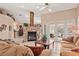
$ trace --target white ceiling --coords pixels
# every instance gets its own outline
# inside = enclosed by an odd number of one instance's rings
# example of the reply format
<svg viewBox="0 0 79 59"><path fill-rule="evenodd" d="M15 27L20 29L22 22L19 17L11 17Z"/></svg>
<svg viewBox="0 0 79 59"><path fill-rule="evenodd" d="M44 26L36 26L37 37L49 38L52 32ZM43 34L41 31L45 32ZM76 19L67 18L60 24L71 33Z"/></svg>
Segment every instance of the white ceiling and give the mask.
<svg viewBox="0 0 79 59"><path fill-rule="evenodd" d="M41 8L45 6L45 4L43 3L0 3L0 7L6 8L7 9L13 12L14 13L18 13L20 11L25 12L30 11L34 11L36 13L41 12L38 10ZM77 7L77 3L50 3L49 5L49 9L50 7L53 11L53 12L65 10L70 9ZM38 8L36 7L39 7L39 9Z"/></svg>
<svg viewBox="0 0 79 59"><path fill-rule="evenodd" d="M22 18L23 19L27 17L27 18L30 17L26 15L29 15L29 11L31 11L35 12L36 15L39 15L47 13L47 11L46 13L43 9L43 11L40 11L38 10L46 5L43 3L0 3L0 7L5 8L8 10L16 16L16 19L18 16L19 18L20 20ZM70 9L75 8L77 7L77 3L50 3L49 6L50 9L51 7L53 13L54 12ZM19 17L19 16L20 14L22 16Z"/></svg>

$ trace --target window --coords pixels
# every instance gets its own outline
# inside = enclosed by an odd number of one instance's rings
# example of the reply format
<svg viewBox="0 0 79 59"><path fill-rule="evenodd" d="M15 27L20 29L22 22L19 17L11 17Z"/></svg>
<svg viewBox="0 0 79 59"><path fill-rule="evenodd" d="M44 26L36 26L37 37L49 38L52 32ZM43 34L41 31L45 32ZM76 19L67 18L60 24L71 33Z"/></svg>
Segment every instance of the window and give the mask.
<svg viewBox="0 0 79 59"><path fill-rule="evenodd" d="M39 16L35 16L34 19L34 23L37 24L41 24L41 17Z"/></svg>

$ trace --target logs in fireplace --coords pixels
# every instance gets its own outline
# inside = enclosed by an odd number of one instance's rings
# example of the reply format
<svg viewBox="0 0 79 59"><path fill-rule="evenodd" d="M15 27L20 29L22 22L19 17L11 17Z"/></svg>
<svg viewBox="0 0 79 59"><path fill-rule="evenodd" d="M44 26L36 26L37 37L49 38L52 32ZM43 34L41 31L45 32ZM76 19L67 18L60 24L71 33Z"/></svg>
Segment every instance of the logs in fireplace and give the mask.
<svg viewBox="0 0 79 59"><path fill-rule="evenodd" d="M28 32L28 41L36 41L37 39L37 37L36 32Z"/></svg>

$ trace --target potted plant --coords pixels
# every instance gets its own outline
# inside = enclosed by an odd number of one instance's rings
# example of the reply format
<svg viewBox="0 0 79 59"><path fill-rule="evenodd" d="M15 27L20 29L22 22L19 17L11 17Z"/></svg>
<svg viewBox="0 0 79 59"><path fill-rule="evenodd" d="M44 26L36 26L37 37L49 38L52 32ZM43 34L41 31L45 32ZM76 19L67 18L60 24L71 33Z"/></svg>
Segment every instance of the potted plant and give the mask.
<svg viewBox="0 0 79 59"><path fill-rule="evenodd" d="M26 23L22 24L26 27L28 27L28 23Z"/></svg>
<svg viewBox="0 0 79 59"><path fill-rule="evenodd" d="M42 41L45 42L47 41L47 35L45 33L42 38Z"/></svg>
<svg viewBox="0 0 79 59"><path fill-rule="evenodd" d="M23 23L24 27L26 27L27 30L28 24L29 23L24 23L24 25Z"/></svg>

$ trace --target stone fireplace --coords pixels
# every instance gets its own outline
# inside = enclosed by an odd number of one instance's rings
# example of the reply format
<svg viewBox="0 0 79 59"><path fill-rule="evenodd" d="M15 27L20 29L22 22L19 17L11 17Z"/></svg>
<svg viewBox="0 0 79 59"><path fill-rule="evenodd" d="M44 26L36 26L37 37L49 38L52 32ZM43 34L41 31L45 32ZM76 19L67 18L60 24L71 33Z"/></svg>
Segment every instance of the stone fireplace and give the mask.
<svg viewBox="0 0 79 59"><path fill-rule="evenodd" d="M28 32L28 41L36 41L37 39L37 32L30 32L32 31Z"/></svg>
<svg viewBox="0 0 79 59"><path fill-rule="evenodd" d="M34 24L34 12L31 11L30 14L30 24L28 25L27 32L27 41L35 41L39 39L41 31L41 27L40 24Z"/></svg>

